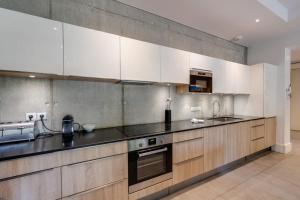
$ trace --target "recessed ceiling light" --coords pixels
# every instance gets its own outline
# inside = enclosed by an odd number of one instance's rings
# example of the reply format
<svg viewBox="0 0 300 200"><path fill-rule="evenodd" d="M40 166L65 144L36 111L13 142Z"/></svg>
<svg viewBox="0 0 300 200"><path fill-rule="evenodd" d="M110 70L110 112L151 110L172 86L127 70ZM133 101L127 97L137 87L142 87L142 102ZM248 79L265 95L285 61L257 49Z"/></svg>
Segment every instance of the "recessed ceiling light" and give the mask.
<svg viewBox="0 0 300 200"><path fill-rule="evenodd" d="M258 23L260 22L260 19L256 19L255 22Z"/></svg>
<svg viewBox="0 0 300 200"><path fill-rule="evenodd" d="M29 75L29 78L35 78L37 76L33 75Z"/></svg>

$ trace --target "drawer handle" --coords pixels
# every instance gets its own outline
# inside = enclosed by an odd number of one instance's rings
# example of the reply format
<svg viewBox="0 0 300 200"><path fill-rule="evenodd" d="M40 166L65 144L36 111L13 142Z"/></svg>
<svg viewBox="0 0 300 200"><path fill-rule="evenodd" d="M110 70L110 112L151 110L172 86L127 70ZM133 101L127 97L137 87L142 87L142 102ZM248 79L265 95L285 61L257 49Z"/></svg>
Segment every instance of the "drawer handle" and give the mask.
<svg viewBox="0 0 300 200"><path fill-rule="evenodd" d="M261 127L259 126L264 126L266 124L260 124L258 125L252 126L252 128Z"/></svg>
<svg viewBox="0 0 300 200"><path fill-rule="evenodd" d="M140 157L143 157L155 154L168 151L168 149L166 146L165 148L156 150L143 153L137 155Z"/></svg>
<svg viewBox="0 0 300 200"><path fill-rule="evenodd" d="M264 138L264 136L261 137L257 138L256 138L251 141L254 141Z"/></svg>

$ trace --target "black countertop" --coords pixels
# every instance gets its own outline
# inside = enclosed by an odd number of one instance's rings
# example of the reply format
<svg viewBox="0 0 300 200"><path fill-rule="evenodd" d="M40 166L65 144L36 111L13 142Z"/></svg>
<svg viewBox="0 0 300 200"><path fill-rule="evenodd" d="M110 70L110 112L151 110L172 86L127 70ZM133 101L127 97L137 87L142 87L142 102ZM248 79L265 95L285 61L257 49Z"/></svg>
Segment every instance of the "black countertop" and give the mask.
<svg viewBox="0 0 300 200"><path fill-rule="evenodd" d="M179 121L175 121L170 124L160 123L156 123L136 125L125 126L101 129L98 129L91 133L79 133L75 134L72 142L67 144L63 143L61 134L57 134L51 137L36 139L35 141L19 143L14 143L10 144L0 145L0 161L8 160L18 158L42 154L65 150L85 147L128 140L157 135L166 134L197 129L205 128L252 120L258 119L262 119L262 117L235 116L233 117L242 118L237 120L228 122L223 122L212 120L207 120L203 123L194 124L187 120Z"/></svg>

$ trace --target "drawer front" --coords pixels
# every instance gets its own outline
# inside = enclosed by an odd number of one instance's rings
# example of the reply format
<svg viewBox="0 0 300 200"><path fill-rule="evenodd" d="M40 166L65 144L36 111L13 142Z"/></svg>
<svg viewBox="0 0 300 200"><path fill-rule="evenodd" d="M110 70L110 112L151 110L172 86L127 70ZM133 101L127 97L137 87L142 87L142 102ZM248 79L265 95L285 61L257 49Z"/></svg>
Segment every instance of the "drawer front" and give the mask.
<svg viewBox="0 0 300 200"><path fill-rule="evenodd" d="M199 139L195 139L182 142L176 143L173 144L173 163L178 163L195 158L203 155L204 153L204 139L202 138L197 138Z"/></svg>
<svg viewBox="0 0 300 200"><path fill-rule="evenodd" d="M114 156L77 164L62 167L62 183L63 187L62 189L63 197L69 196L77 193L84 192L91 189L113 183L128 178L128 163L127 154L122 154Z"/></svg>
<svg viewBox="0 0 300 200"><path fill-rule="evenodd" d="M60 168L53 169L41 172L12 179L0 182L0 199L3 200L42 200L40 199L47 200L53 200L61 198L61 173Z"/></svg>
<svg viewBox="0 0 300 200"><path fill-rule="evenodd" d="M55 153L44 154L42 155L29 157L17 159L6 161L0 162L0 180L3 179L26 174L44 170L53 168L61 166L61 155L59 151Z"/></svg>
<svg viewBox="0 0 300 200"><path fill-rule="evenodd" d="M173 165L173 184L176 184L194 177L200 175L204 172L204 160L202 155L201 157L200 157L190 160L177 164Z"/></svg>
<svg viewBox="0 0 300 200"><path fill-rule="evenodd" d="M259 120L255 120L251 121L251 125L252 127L257 126L264 125L265 123L265 119L261 119Z"/></svg>
<svg viewBox="0 0 300 200"><path fill-rule="evenodd" d="M251 150L251 153L254 153L264 149L265 147L265 138L259 138L259 139L251 141L251 148L250 146Z"/></svg>
<svg viewBox="0 0 300 200"><path fill-rule="evenodd" d="M62 153L62 165L67 165L82 162L101 158L119 154L127 153L128 151L127 146L127 142L125 141L123 142L112 143L95 146L64 151L60 153Z"/></svg>
<svg viewBox="0 0 300 200"><path fill-rule="evenodd" d="M128 180L126 179L119 182L108 185L85 192L72 196L64 198L62 199L65 200L128 200Z"/></svg>
<svg viewBox="0 0 300 200"><path fill-rule="evenodd" d="M255 140L259 138L265 137L265 125L258 125L260 126L255 126L251 128L251 140Z"/></svg>
<svg viewBox="0 0 300 200"><path fill-rule="evenodd" d="M172 186L172 179L165 181L152 186L146 188L142 190L136 192L129 195L129 200L137 200L143 198L147 196L163 190L171 186Z"/></svg>
<svg viewBox="0 0 300 200"><path fill-rule="evenodd" d="M203 138L204 136L204 129L196 129L196 130L181 132L177 133L173 133L173 141L174 143L179 142L190 140L198 138Z"/></svg>

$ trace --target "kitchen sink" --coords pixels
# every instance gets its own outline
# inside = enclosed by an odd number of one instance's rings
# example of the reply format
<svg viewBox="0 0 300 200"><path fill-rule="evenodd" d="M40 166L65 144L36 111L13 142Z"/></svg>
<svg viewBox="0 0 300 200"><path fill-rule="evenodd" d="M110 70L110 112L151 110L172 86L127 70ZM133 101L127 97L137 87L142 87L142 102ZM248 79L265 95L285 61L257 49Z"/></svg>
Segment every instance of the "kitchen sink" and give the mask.
<svg viewBox="0 0 300 200"><path fill-rule="evenodd" d="M215 118L211 118L208 120L213 120L223 122L229 122L233 121L240 120L243 118L229 117L219 117Z"/></svg>

